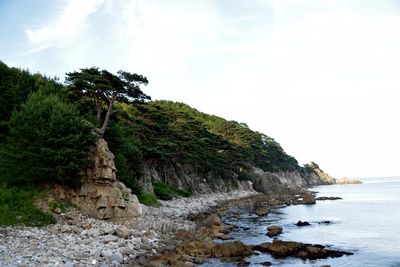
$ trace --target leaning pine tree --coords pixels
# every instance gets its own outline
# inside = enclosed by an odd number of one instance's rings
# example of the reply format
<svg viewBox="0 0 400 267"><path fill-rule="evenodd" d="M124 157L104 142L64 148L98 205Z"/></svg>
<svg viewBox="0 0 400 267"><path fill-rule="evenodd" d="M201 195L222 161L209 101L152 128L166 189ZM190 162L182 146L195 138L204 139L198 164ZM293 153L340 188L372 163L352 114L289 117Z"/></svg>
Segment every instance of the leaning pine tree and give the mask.
<svg viewBox="0 0 400 267"><path fill-rule="evenodd" d="M150 97L141 91L140 86L149 84L147 78L141 75L124 71L119 71L117 76L105 70L100 70L95 67L82 69L78 72L66 73L66 83L78 101L87 103L95 109L96 119L99 127L94 130L103 137L108 125L110 117L113 111L113 107L116 101L126 103L139 102L143 102L150 99ZM103 110L106 110L106 115L102 116Z"/></svg>

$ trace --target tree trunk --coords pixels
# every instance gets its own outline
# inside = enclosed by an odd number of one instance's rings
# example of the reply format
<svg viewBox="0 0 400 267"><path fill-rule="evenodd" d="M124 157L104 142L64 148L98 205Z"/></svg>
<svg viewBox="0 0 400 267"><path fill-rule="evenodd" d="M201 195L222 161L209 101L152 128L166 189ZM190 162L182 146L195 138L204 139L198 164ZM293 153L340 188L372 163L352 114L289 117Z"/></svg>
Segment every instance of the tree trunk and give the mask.
<svg viewBox="0 0 400 267"><path fill-rule="evenodd" d="M101 120L101 108L97 108L97 111L96 118L99 123Z"/></svg>
<svg viewBox="0 0 400 267"><path fill-rule="evenodd" d="M101 111L102 113L101 101L100 101L96 98L95 98L96 114L96 118L98 123L102 122L101 121Z"/></svg>
<svg viewBox="0 0 400 267"><path fill-rule="evenodd" d="M113 104L115 100L116 96L117 95L113 95L111 99L110 100L109 107L102 126L100 129L96 129L97 132L102 136L103 136L108 125L109 119L112 112Z"/></svg>

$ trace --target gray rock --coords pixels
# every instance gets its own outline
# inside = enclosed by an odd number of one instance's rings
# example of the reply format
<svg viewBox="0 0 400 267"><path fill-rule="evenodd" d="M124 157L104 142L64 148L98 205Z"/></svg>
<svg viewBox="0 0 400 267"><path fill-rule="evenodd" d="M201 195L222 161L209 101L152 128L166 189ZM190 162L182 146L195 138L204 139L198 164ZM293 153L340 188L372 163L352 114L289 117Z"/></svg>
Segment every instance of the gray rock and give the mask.
<svg viewBox="0 0 400 267"><path fill-rule="evenodd" d="M116 228L115 233L118 237L126 239L130 236L130 232L128 228L125 226L120 226Z"/></svg>
<svg viewBox="0 0 400 267"><path fill-rule="evenodd" d="M123 261L123 257L121 253L118 252L113 254L110 256L110 259L119 263L123 263L124 259Z"/></svg>
<svg viewBox="0 0 400 267"><path fill-rule="evenodd" d="M113 235L107 235L102 238L103 243L107 244L107 243L111 242L115 242L118 241L118 237Z"/></svg>
<svg viewBox="0 0 400 267"><path fill-rule="evenodd" d="M96 249L94 249L90 251L90 255L96 258L97 258L103 253L101 253L102 251L98 248Z"/></svg>
<svg viewBox="0 0 400 267"><path fill-rule="evenodd" d="M121 249L120 252L124 255L128 255L133 253L133 249L128 247L125 247Z"/></svg>
<svg viewBox="0 0 400 267"><path fill-rule="evenodd" d="M115 232L115 230L113 226L109 225L107 225L107 226L102 229L102 230L104 233L105 234L114 234Z"/></svg>
<svg viewBox="0 0 400 267"><path fill-rule="evenodd" d="M110 258L113 254L112 250L108 250L110 249L101 251L101 256L105 257L106 258Z"/></svg>

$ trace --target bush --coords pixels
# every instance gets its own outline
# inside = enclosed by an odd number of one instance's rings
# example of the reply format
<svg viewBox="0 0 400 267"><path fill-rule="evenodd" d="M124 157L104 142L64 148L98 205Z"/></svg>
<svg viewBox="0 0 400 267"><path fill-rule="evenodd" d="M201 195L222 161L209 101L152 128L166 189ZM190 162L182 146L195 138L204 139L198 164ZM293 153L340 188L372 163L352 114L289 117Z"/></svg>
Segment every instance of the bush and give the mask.
<svg viewBox="0 0 400 267"><path fill-rule="evenodd" d="M139 195L138 196L139 202L143 204L148 206L159 207L161 206L161 203L160 203L155 195L148 193L143 193Z"/></svg>
<svg viewBox="0 0 400 267"><path fill-rule="evenodd" d="M134 136L134 134L126 127L119 123L111 123L109 129L106 131L105 138L111 151L114 153L115 157L114 159L116 167L118 171L117 173L118 179L131 189L134 194L140 195L144 192L138 181L143 174L143 160L139 142Z"/></svg>
<svg viewBox="0 0 400 267"><path fill-rule="evenodd" d="M87 162L88 155L88 146L94 138L90 133L90 129L84 125L75 107L63 101L57 95L45 95L39 92L31 95L27 100L26 104L22 105L20 111L13 111L9 124L9 134L0 151L0 170L8 184L55 183L73 184L80 180L81 171Z"/></svg>
<svg viewBox="0 0 400 267"><path fill-rule="evenodd" d="M34 199L38 196L39 192L37 189L31 188L24 188L8 187L3 184L0 187L0 225L15 225L38 226L43 226L48 224L55 223L55 220L51 214L45 213L38 208L34 204Z"/></svg>
<svg viewBox="0 0 400 267"><path fill-rule="evenodd" d="M181 189L174 188L162 182L154 182L153 185L154 193L156 197L162 200L172 200L175 196L190 197L192 194L192 192L183 190Z"/></svg>

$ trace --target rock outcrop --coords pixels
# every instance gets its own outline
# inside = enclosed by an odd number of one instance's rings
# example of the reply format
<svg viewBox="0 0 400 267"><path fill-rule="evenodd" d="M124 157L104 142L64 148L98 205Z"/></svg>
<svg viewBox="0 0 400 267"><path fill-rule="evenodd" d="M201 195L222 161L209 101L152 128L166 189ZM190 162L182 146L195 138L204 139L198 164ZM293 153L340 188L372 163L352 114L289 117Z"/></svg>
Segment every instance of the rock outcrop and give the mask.
<svg viewBox="0 0 400 267"><path fill-rule="evenodd" d="M142 215L142 209L136 196L122 183L117 180L116 173L116 168L114 162L114 156L110 151L104 139L99 139L90 151L92 166L87 169L87 176L84 180L80 188L75 190L67 190L64 193L58 192L59 199L64 195L69 199L83 211L93 217L119 224L126 224L135 222L138 217Z"/></svg>
<svg viewBox="0 0 400 267"><path fill-rule="evenodd" d="M251 170L250 175L252 178L253 188L257 191L265 193L286 193L292 190L296 190L300 188L306 188L317 185L335 184L335 179L330 176L319 169L318 165L309 165L314 167L307 167L302 170L296 171L276 172L272 172L264 171L258 168L254 167Z"/></svg>
<svg viewBox="0 0 400 267"><path fill-rule="evenodd" d="M152 182L159 181L179 189L190 190L195 193L201 193L224 192L230 189L246 190L251 191L253 190L252 181L241 181L236 179L232 179L231 182L224 181L221 177L217 176L212 173L204 174L200 174L197 168L197 166L184 164L172 160L163 163L150 161L145 163L144 168L144 175L140 182L145 192L153 193L153 189Z"/></svg>
<svg viewBox="0 0 400 267"><path fill-rule="evenodd" d="M353 253L341 251L326 249L325 246L319 245L305 244L297 242L285 241L279 240L275 240L271 243L263 243L259 245L253 246L253 249L262 252L267 252L276 257L285 258L290 256L299 258L304 259L311 259L311 260L328 258L329 257L341 257L344 255L353 255Z"/></svg>

